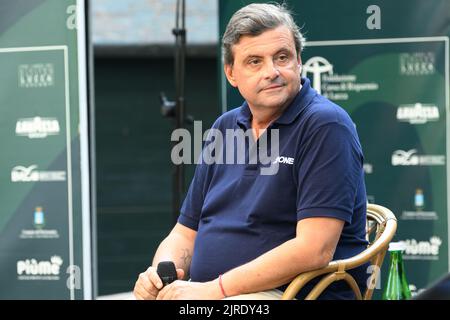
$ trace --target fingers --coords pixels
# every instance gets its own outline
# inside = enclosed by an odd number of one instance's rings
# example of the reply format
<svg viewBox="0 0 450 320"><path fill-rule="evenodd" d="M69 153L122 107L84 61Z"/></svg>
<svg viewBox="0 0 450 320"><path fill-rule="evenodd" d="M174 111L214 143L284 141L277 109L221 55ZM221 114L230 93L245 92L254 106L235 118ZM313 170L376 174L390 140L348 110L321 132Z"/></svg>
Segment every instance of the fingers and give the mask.
<svg viewBox="0 0 450 320"><path fill-rule="evenodd" d="M150 282L145 274L146 273L141 273L138 278L138 279L135 284L135 286L133 292L136 299L141 300L150 300L155 298L158 292L158 290L151 285Z"/></svg>
<svg viewBox="0 0 450 320"><path fill-rule="evenodd" d="M183 269L180 268L176 270L177 274L177 277L179 280L183 280L185 275L185 273Z"/></svg>
<svg viewBox="0 0 450 320"><path fill-rule="evenodd" d="M136 287L133 292L133 294L136 300L145 300L139 291L136 290Z"/></svg>
<svg viewBox="0 0 450 320"><path fill-rule="evenodd" d="M163 286L162 280L160 278L157 273L155 268L153 267L149 267L145 273L146 273L148 278L154 287L155 287L159 290L161 290Z"/></svg>
<svg viewBox="0 0 450 320"><path fill-rule="evenodd" d="M170 285L169 285L165 287L160 291L159 292L157 296L156 295L156 300L163 300L164 298L164 296Z"/></svg>
<svg viewBox="0 0 450 320"><path fill-rule="evenodd" d="M139 283L139 280L137 280L133 292L134 296L136 299L137 300L151 300L152 298L151 294L145 290L143 286Z"/></svg>
<svg viewBox="0 0 450 320"><path fill-rule="evenodd" d="M148 274L144 272L139 275L139 279L138 280L143 289L148 292L152 292L153 291L155 286L151 282L149 279Z"/></svg>
<svg viewBox="0 0 450 320"><path fill-rule="evenodd" d="M146 271L140 274L134 288L133 293L137 300L151 300L155 299L159 300L166 299L171 299L173 286L169 285L163 288L163 284L154 267L149 267ZM177 272L177 278L181 280L184 279L185 271L180 268L176 270Z"/></svg>
<svg viewBox="0 0 450 320"><path fill-rule="evenodd" d="M167 299L165 300L170 300L171 295L171 291L175 285L177 281L176 281L171 284L167 285L161 290L159 292L156 298L156 300L162 300Z"/></svg>
<svg viewBox="0 0 450 320"><path fill-rule="evenodd" d="M163 285L161 280L157 274L155 268L151 267L144 272L140 274L136 282L135 287L133 292L137 300L152 300L156 298L159 292Z"/></svg>

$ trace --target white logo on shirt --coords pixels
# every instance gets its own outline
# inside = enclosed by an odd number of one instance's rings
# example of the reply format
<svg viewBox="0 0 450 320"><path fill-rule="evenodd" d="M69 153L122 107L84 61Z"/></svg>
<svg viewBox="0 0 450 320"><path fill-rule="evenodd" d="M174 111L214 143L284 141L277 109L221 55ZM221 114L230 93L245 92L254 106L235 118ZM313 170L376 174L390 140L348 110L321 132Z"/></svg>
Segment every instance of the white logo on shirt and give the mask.
<svg viewBox="0 0 450 320"><path fill-rule="evenodd" d="M276 160L272 163L274 164L278 163L282 164L286 164L293 165L294 163L294 158L290 157L280 156L276 158Z"/></svg>

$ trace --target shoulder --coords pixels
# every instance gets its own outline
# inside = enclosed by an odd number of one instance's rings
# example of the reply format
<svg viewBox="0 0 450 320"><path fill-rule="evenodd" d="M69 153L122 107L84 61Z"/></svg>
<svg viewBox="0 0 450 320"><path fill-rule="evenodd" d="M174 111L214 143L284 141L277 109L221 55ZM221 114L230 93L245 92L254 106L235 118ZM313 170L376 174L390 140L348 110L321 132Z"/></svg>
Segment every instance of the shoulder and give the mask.
<svg viewBox="0 0 450 320"><path fill-rule="evenodd" d="M320 95L316 95L309 105L305 113L304 118L305 120L304 125L306 125L309 130L307 131L314 131L319 129L325 126L335 126L348 128L351 132L355 132L355 125L352 120L348 113L340 106L336 104L324 97Z"/></svg>

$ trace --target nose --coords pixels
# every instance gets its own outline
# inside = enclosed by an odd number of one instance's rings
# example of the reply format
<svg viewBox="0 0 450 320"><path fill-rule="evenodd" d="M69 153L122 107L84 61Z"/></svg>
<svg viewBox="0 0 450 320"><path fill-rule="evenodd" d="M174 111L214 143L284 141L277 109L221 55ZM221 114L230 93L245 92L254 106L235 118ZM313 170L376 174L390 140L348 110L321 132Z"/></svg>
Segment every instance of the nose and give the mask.
<svg viewBox="0 0 450 320"><path fill-rule="evenodd" d="M280 74L280 73L276 65L270 60L265 64L264 71L264 78L269 80L273 80L277 78Z"/></svg>

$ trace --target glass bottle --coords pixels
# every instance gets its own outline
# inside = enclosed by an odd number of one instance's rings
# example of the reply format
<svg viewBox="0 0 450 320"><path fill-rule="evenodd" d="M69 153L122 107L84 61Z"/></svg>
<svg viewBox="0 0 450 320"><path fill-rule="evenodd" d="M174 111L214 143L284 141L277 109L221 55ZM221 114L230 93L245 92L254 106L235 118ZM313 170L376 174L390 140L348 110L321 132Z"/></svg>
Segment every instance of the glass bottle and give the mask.
<svg viewBox="0 0 450 320"><path fill-rule="evenodd" d="M389 251L391 259L390 264L388 277L386 285L383 293L382 300L406 300L411 298L411 294L407 280L404 268L403 258L402 256L405 249L405 244L398 242L392 242L389 246Z"/></svg>

